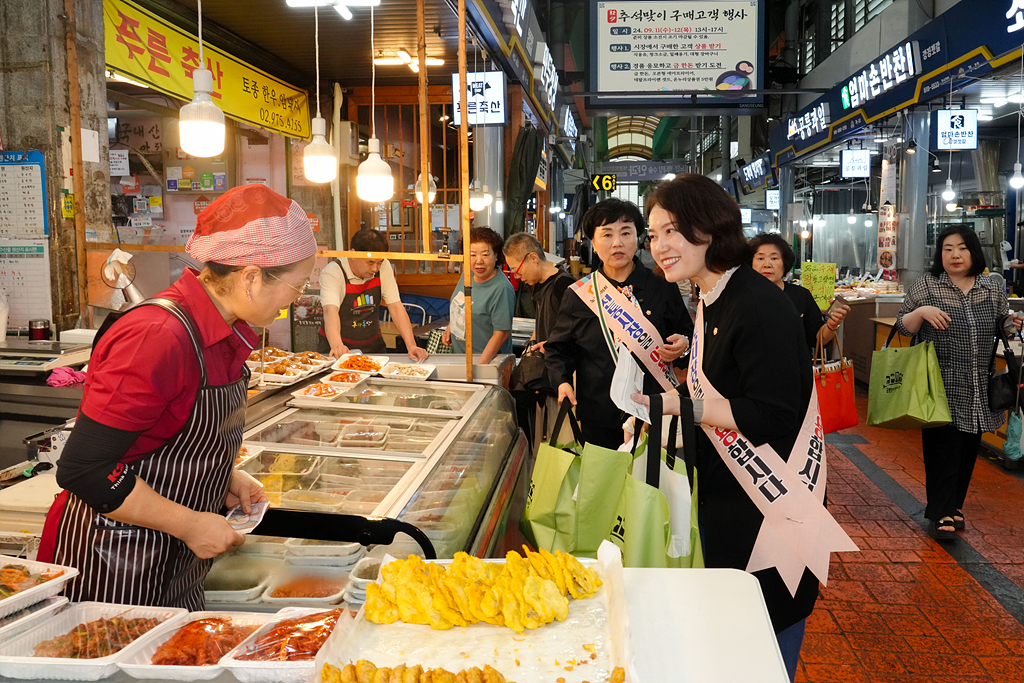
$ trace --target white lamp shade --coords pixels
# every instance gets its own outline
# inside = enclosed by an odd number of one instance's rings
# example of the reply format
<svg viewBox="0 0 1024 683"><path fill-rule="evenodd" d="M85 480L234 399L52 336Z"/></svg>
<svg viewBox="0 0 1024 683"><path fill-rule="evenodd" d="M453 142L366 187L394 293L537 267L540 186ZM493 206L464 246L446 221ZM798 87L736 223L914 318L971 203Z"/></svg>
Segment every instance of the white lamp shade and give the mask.
<svg viewBox="0 0 1024 683"><path fill-rule="evenodd" d="M847 222L852 225L856 223L857 219L855 215L852 212L847 218Z"/></svg>
<svg viewBox="0 0 1024 683"><path fill-rule="evenodd" d="M371 137L368 142L369 153L366 159L359 165L357 175L357 194L362 200L374 203L378 203L390 199L394 193L394 182L390 165L380 157L380 140Z"/></svg>
<svg viewBox="0 0 1024 683"><path fill-rule="evenodd" d="M482 193L476 192L471 193L469 201L471 210L477 212L484 210L487 206Z"/></svg>
<svg viewBox="0 0 1024 683"><path fill-rule="evenodd" d="M489 193L487 184L483 185L483 198L485 203L485 207L492 205L493 201L493 196Z"/></svg>
<svg viewBox="0 0 1024 683"><path fill-rule="evenodd" d="M223 111L213 103L210 94L212 90L212 73L205 69L196 69L193 73L194 96L190 103L183 106L179 112L179 145L186 154L196 157L213 157L222 153L225 145L225 121Z"/></svg>
<svg viewBox="0 0 1024 683"><path fill-rule="evenodd" d="M952 202L956 197L956 193L953 187L952 180L947 178L945 189L942 194L942 199L948 202Z"/></svg>
<svg viewBox="0 0 1024 683"><path fill-rule="evenodd" d="M437 187L432 175L428 171L427 202L433 204L436 194ZM422 180L423 176L421 172L417 179L414 190L417 201L422 204L423 202L422 189Z"/></svg>
<svg viewBox="0 0 1024 683"><path fill-rule="evenodd" d="M311 126L313 137L312 142L306 146L303 152L303 157L305 177L311 182L318 183L325 183L333 181L337 177L338 169L338 158L336 150L325 139L326 123L322 117L313 117Z"/></svg>

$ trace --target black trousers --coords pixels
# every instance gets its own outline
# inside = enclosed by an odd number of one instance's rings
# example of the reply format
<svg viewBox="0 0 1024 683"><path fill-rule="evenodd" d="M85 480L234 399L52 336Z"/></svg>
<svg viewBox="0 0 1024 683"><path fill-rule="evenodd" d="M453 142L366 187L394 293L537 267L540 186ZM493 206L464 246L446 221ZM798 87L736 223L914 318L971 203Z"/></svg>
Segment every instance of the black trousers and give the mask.
<svg viewBox="0 0 1024 683"><path fill-rule="evenodd" d="M981 439L981 433L968 433L959 430L952 424L922 430L923 453L926 477L926 492L927 500L925 517L932 520L950 517L963 507L973 472Z"/></svg>

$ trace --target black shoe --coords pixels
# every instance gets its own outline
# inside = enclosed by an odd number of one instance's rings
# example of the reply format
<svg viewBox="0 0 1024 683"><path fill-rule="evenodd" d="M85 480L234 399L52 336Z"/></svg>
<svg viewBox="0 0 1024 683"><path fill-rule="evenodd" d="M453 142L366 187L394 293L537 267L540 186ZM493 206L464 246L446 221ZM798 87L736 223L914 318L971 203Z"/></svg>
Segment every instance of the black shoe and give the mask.
<svg viewBox="0 0 1024 683"><path fill-rule="evenodd" d="M956 530L963 530L965 527L965 518L962 510L957 510L953 515L953 525Z"/></svg>
<svg viewBox="0 0 1024 683"><path fill-rule="evenodd" d="M936 540L955 540L957 537L955 530L955 524L951 517L948 516L932 522L932 537Z"/></svg>

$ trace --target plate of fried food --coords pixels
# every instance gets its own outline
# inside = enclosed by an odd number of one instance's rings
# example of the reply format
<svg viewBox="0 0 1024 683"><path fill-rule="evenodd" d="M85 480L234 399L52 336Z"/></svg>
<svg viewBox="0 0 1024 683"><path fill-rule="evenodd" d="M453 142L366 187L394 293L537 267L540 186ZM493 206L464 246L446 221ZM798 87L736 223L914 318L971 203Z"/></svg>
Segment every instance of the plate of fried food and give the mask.
<svg viewBox="0 0 1024 683"><path fill-rule="evenodd" d="M345 370L371 374L378 374L384 366L388 364L389 360L388 356L376 355L350 354L344 354L332 365L332 369L338 371Z"/></svg>
<svg viewBox="0 0 1024 683"><path fill-rule="evenodd" d="M327 356L314 351L304 351L293 354L293 357L301 363L305 365L309 365L319 367L323 367L331 364L331 359Z"/></svg>
<svg viewBox="0 0 1024 683"><path fill-rule="evenodd" d="M359 668L390 671L433 670L430 680L459 681L528 681L532 683L622 683L631 669L621 572L621 554L602 547L601 560L578 559L565 553L535 552L524 547L524 555L511 550L504 560L487 561L458 552L453 560L425 561L414 555L402 560L384 557L378 580L366 584L366 603L348 632L330 640L318 661L322 682L339 683L361 680Z"/></svg>

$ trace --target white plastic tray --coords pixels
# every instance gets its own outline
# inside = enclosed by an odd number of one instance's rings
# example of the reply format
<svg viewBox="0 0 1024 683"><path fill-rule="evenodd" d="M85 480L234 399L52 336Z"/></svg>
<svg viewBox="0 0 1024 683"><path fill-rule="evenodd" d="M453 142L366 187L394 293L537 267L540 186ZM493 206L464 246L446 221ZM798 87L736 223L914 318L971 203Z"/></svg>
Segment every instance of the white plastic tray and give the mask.
<svg viewBox="0 0 1024 683"><path fill-rule="evenodd" d="M237 462L234 467L238 468L243 466L256 457L266 449L262 446L257 446L245 445L247 454L242 460Z"/></svg>
<svg viewBox="0 0 1024 683"><path fill-rule="evenodd" d="M388 356L364 354L344 354L335 361L331 367L332 370L349 370L345 368L340 367L348 358L356 356L367 356L379 364L381 368L382 368L388 364L390 360ZM370 374L379 374L379 371L378 371Z"/></svg>
<svg viewBox="0 0 1024 683"><path fill-rule="evenodd" d="M158 634L168 629L172 629L186 617L186 610L174 608L148 607L90 602L85 602L74 606L19 637L0 645L0 676L22 679L39 679L93 681L113 675L117 670L117 662ZM117 653L96 659L64 659L33 656L35 646L42 642L64 635L81 623L122 615L127 618L162 618L166 620Z"/></svg>
<svg viewBox="0 0 1024 683"><path fill-rule="evenodd" d="M58 596L47 598L40 602L28 607L22 611L34 610L16 619L0 628L0 642L10 640L32 629L67 606L70 602L66 597ZM16 613L10 617L15 618Z"/></svg>
<svg viewBox="0 0 1024 683"><path fill-rule="evenodd" d="M279 604L298 605L314 607L319 606L327 610L342 601L344 592L348 585L347 572L340 570L333 570L325 568L310 568L308 569L296 569L279 576L268 586L261 599L264 603L273 604ZM320 598L276 598L271 596L274 590L283 585L307 575L322 576L341 581L338 591L331 595Z"/></svg>
<svg viewBox="0 0 1024 683"><path fill-rule="evenodd" d="M117 662L119 668L135 678L177 681L207 680L215 678L225 670L220 664L203 666L154 665L150 663L158 648L167 641L185 625L204 618L225 617L230 618L234 624L245 626L260 626L276 618L274 614L247 612L226 612L205 611L191 613L172 629L167 629L158 636L148 640L141 646Z"/></svg>
<svg viewBox="0 0 1024 683"><path fill-rule="evenodd" d="M0 618L10 615L45 599L54 596L62 591L65 583L79 574L79 570L74 568L49 563L26 560L19 558L0 555L0 567L9 564L23 565L33 574L43 571L64 571L63 575L18 593L10 597L0 600Z"/></svg>
<svg viewBox="0 0 1024 683"><path fill-rule="evenodd" d="M280 571L284 564L281 559L244 553L227 556L217 560L209 574L229 572L254 572L257 576L263 575L258 584L247 590L204 590L206 602L229 603L247 602L256 599L263 593L275 574Z"/></svg>
<svg viewBox="0 0 1024 683"><path fill-rule="evenodd" d="M381 561L380 558L372 557L363 557L353 569L349 576L350 586L351 589L358 589L365 592L367 585L379 578L380 572L378 565L377 576L369 579L358 578L356 575L364 566L376 563L380 565Z"/></svg>
<svg viewBox="0 0 1024 683"><path fill-rule="evenodd" d="M311 388L316 386L315 383L301 389L291 392L293 396L305 400L319 402L332 402L343 394L345 390L344 385L338 385L330 383L321 383L329 385L336 393L330 396L320 396L312 395L307 393Z"/></svg>
<svg viewBox="0 0 1024 683"><path fill-rule="evenodd" d="M355 565L362 555L354 555L342 557L291 556L286 558L288 565L295 567L309 567L327 569L347 574Z"/></svg>
<svg viewBox="0 0 1024 683"><path fill-rule="evenodd" d="M363 547L360 543L340 543L328 545L316 545L303 543L303 539L289 538L285 543L288 555L305 556L332 556L336 557L349 556L357 556L351 561L354 562L362 555Z"/></svg>
<svg viewBox="0 0 1024 683"><path fill-rule="evenodd" d="M252 634L235 649L221 660L221 666L231 672L240 683L304 683L317 673L315 659L296 661L259 661L237 660L233 657L244 650L251 643L273 628L280 621L338 608L336 605L317 608L285 608L275 614L273 619Z"/></svg>
<svg viewBox="0 0 1024 683"><path fill-rule="evenodd" d="M436 366L429 364L403 363L398 362L391 362L382 368L379 374L382 376L406 380L423 381L436 376ZM404 366L412 366L418 368L422 374L411 375L407 374L401 374L397 371Z"/></svg>
<svg viewBox="0 0 1024 683"><path fill-rule="evenodd" d="M325 379L325 383L333 384L338 386L350 388L369 377L373 375L370 373L353 370L336 370L332 369ZM340 372L347 373L352 373L358 376L360 378L355 382L339 382L331 379L335 374Z"/></svg>

